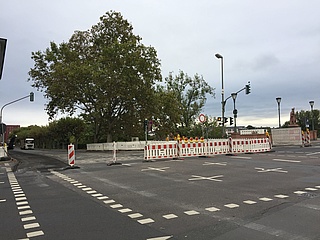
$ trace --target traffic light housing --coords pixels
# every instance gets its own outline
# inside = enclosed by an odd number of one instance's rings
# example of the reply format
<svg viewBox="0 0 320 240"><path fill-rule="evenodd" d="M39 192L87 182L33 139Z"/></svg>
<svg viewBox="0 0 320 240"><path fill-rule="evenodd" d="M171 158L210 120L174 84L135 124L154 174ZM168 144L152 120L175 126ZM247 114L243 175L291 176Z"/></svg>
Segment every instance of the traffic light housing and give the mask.
<svg viewBox="0 0 320 240"><path fill-rule="evenodd" d="M144 131L147 131L148 127L148 123L149 123L148 119L145 119L144 122Z"/></svg>
<svg viewBox="0 0 320 240"><path fill-rule="evenodd" d="M34 100L34 93L32 92L30 92L30 102L33 102Z"/></svg>
<svg viewBox="0 0 320 240"><path fill-rule="evenodd" d="M217 121L222 121L222 118L221 117L217 117Z"/></svg>
<svg viewBox="0 0 320 240"><path fill-rule="evenodd" d="M230 125L233 125L233 119L234 118L230 117Z"/></svg>
<svg viewBox="0 0 320 240"><path fill-rule="evenodd" d="M251 87L248 83L246 86L246 94L250 94L251 90Z"/></svg>

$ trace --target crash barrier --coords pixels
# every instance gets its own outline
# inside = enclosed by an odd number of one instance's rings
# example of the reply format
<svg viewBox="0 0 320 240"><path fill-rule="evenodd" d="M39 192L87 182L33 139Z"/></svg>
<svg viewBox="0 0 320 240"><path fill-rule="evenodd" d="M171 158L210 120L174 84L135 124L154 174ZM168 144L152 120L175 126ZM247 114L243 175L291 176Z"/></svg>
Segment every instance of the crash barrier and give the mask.
<svg viewBox="0 0 320 240"><path fill-rule="evenodd" d="M0 149L0 158L6 158L7 156L7 150L5 146L1 146Z"/></svg>
<svg viewBox="0 0 320 240"><path fill-rule="evenodd" d="M201 156L207 156L223 154L251 153L257 153L271 151L271 145L268 138L246 139L234 139L230 138L228 139L211 139L205 142L192 143L186 142L168 143L164 142L162 143L146 144L144 151L144 159L146 160L168 158L177 158Z"/></svg>
<svg viewBox="0 0 320 240"><path fill-rule="evenodd" d="M162 143L155 143L146 145L144 149L144 158L145 160L160 159L173 158L177 158L178 156L178 143L171 143L166 142Z"/></svg>
<svg viewBox="0 0 320 240"><path fill-rule="evenodd" d="M69 166L74 166L75 164L75 149L73 144L69 144L71 145L68 145L68 162Z"/></svg>
<svg viewBox="0 0 320 240"><path fill-rule="evenodd" d="M307 132L301 131L302 141L302 147L306 147L311 146L310 130L309 132L309 130L305 131Z"/></svg>

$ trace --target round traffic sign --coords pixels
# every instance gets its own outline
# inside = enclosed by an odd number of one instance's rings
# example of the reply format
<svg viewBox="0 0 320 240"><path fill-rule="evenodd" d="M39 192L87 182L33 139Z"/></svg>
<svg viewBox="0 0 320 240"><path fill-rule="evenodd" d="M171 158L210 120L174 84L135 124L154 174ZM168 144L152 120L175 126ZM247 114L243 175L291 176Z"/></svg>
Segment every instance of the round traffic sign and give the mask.
<svg viewBox="0 0 320 240"><path fill-rule="evenodd" d="M199 116L199 120L202 124L203 123L206 121L206 118L204 114L200 114Z"/></svg>

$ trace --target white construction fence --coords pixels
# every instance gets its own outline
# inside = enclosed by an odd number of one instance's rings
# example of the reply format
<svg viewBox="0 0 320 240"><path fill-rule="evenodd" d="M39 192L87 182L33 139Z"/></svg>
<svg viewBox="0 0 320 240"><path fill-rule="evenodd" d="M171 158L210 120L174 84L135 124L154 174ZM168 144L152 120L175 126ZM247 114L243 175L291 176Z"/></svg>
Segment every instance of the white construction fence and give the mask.
<svg viewBox="0 0 320 240"><path fill-rule="evenodd" d="M268 138L246 139L234 139L230 138L228 139L211 139L207 141L203 142L165 142L151 143L146 145L144 149L144 159L147 160L158 159L175 158L179 158L199 156L210 156L222 154L254 153L266 152L271 150L271 144Z"/></svg>

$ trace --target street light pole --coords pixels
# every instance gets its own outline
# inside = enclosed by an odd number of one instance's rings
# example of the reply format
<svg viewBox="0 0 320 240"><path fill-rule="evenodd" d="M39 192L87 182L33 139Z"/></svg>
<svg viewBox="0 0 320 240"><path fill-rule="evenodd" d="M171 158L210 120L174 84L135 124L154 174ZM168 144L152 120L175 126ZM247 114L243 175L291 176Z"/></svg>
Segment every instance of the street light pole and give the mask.
<svg viewBox="0 0 320 240"><path fill-rule="evenodd" d="M2 138L1 138L3 145L4 143L4 128L3 124L2 119L3 114L2 114L4 107L5 107L12 104L22 100L26 98L30 98L30 101L33 102L34 100L34 94L32 91L30 94L26 96L15 100L5 104L6 105L3 105L0 111L0 118L1 130Z"/></svg>
<svg viewBox="0 0 320 240"><path fill-rule="evenodd" d="M314 129L314 120L313 111L314 101L309 101L309 103L311 107L311 116L312 120L311 118L312 122L312 132Z"/></svg>
<svg viewBox="0 0 320 240"><path fill-rule="evenodd" d="M236 125L237 111L236 106L235 102L236 104L237 93L232 93L231 95L233 99L234 105L233 113L234 115L234 133L238 132L237 131Z"/></svg>
<svg viewBox="0 0 320 240"><path fill-rule="evenodd" d="M222 101L221 99L222 111L222 137L224 137L225 133L224 126L225 120L224 115L225 111L225 107L224 92L224 76L223 71L224 73L223 68L223 56L218 53L214 55L216 56L215 57L221 60L221 76L222 88L221 93Z"/></svg>
<svg viewBox="0 0 320 240"><path fill-rule="evenodd" d="M280 107L281 97L277 97L276 100L278 105L278 109L279 123L279 129L281 127L280 116Z"/></svg>

